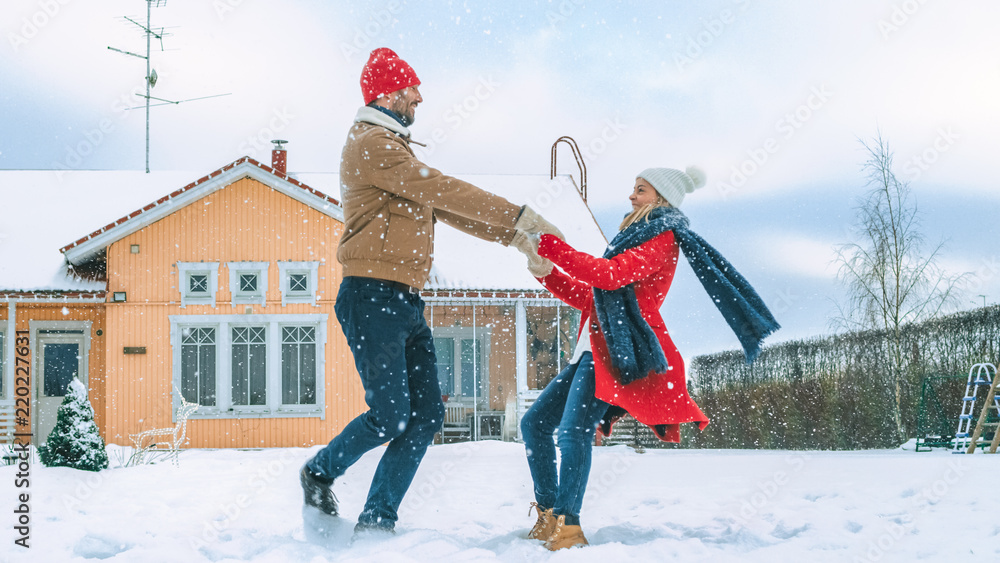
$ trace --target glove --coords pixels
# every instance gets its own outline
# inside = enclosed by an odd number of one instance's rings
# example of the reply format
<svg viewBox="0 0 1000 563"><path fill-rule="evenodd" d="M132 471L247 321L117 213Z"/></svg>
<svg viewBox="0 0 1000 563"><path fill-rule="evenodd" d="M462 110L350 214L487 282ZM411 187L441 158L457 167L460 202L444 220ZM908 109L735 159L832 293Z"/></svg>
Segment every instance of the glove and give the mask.
<svg viewBox="0 0 1000 563"><path fill-rule="evenodd" d="M538 235L529 235L522 231L518 230L512 239L510 245L515 247L527 257L528 261L528 270L535 278L543 278L549 275L553 268L553 264L550 260L540 257L537 253L539 241Z"/></svg>
<svg viewBox="0 0 1000 563"><path fill-rule="evenodd" d="M551 234L563 240L566 240L560 230L526 205L522 208L522 212L514 226L516 230L525 232L527 234Z"/></svg>

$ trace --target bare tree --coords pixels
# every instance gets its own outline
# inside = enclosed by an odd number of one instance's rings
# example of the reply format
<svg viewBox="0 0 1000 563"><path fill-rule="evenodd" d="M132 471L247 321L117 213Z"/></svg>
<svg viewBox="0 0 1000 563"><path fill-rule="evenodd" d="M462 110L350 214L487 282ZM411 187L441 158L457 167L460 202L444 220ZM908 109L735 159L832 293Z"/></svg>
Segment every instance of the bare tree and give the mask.
<svg viewBox="0 0 1000 563"><path fill-rule="evenodd" d="M923 250L925 240L920 229L920 218L908 184L898 180L892 170L893 154L880 132L871 141L859 140L869 155L862 168L866 172L868 191L857 208L855 241L837 247L838 278L847 287L848 299L846 305L838 305L839 313L831 322L834 328L854 330L874 329L883 330L888 334L888 352L895 397L893 412L895 424L901 438L905 438L904 426L900 418L904 372L901 332L903 325L929 319L957 303L965 275L949 275L936 263L944 244L940 243L927 255Z"/></svg>

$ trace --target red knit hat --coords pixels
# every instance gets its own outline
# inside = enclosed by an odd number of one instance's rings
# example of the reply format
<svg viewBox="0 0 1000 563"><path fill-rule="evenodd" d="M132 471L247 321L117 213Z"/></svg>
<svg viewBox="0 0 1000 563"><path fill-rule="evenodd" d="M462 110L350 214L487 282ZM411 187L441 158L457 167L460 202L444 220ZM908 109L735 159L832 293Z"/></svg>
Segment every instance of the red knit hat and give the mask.
<svg viewBox="0 0 1000 563"><path fill-rule="evenodd" d="M388 48L379 48L372 51L369 59L362 71L360 83L365 105L381 96L407 87L420 85L420 81L411 66L398 57L396 53Z"/></svg>

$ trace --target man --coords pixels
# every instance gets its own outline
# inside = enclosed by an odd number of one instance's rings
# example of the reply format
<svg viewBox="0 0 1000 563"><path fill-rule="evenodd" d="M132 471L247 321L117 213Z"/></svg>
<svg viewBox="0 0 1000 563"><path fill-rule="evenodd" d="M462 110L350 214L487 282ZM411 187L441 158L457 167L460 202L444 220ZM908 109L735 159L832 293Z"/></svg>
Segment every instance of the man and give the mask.
<svg viewBox="0 0 1000 563"><path fill-rule="evenodd" d="M398 507L432 438L442 425L444 410L437 375L432 334L424 318L424 303L418 293L428 279L433 253L434 222L439 220L473 236L522 249L536 268L551 269L551 264L536 256L532 241L541 233L558 234L558 230L529 208L519 206L427 166L414 157L408 128L422 99L418 88L420 82L412 68L389 48L374 49L362 72L361 87L366 106L359 109L343 150L340 171L345 228L337 253L344 276L334 307L361 378L369 410L351 421L333 440L300 470L306 505L336 516L338 507L330 485L367 451L389 442L374 475L366 503L355 531L394 531Z"/></svg>

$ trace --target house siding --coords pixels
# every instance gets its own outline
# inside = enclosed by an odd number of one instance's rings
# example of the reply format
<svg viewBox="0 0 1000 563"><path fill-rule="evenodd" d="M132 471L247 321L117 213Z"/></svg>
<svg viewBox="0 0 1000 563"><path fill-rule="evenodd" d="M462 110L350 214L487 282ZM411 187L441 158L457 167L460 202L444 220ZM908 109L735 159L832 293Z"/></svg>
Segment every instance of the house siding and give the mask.
<svg viewBox="0 0 1000 563"><path fill-rule="evenodd" d="M105 360L106 320L102 304L63 303L56 302L18 302L16 306L15 331L30 331L31 321L87 321L91 323L89 336L90 340L87 377L89 398L95 411L95 421L99 429L103 429L106 422L106 395ZM36 371L38 364L38 355L37 343L32 342L33 349L31 377L31 387L32 406L38 390L36 386L41 379ZM8 316L6 304L0 314L0 320L6 324ZM39 443L45 440L46 436L33 436L32 443ZM9 336L4 346L13 346L15 335ZM12 389L6 389L7 396L12 397Z"/></svg>
<svg viewBox="0 0 1000 563"><path fill-rule="evenodd" d="M324 374L325 388L325 417L193 419L188 422L189 447L255 447L304 446L325 443L365 408L363 390L333 311L334 301L342 274L334 255L344 224L256 180L245 177L111 244L107 251L108 293L126 291L126 303L107 303L107 340L106 439L112 443L129 444L129 436L148 429L172 426L173 366L169 316L242 315L248 310L257 315L327 314ZM320 261L316 304L281 304L278 261ZM176 262L219 262L216 305L180 305L180 282ZM265 305L231 304L228 262L268 262L268 284ZM125 346L145 346L146 354L123 354ZM140 245L138 254L130 252L133 244Z"/></svg>

